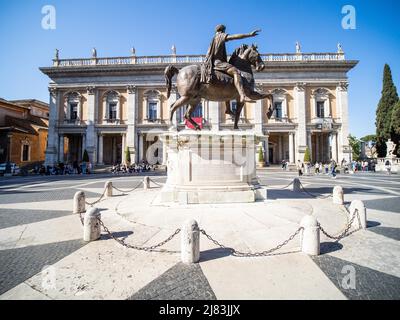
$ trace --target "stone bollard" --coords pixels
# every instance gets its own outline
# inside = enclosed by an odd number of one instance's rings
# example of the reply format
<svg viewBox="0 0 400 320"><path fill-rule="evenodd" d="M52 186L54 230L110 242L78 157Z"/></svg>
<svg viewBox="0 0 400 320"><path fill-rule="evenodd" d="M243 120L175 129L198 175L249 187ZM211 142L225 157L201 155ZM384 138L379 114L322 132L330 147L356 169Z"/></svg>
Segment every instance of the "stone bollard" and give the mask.
<svg viewBox="0 0 400 320"><path fill-rule="evenodd" d="M105 187L105 197L112 197L113 195L113 188L112 183L111 181L107 181L105 184L104 189Z"/></svg>
<svg viewBox="0 0 400 320"><path fill-rule="evenodd" d="M301 192L301 187L300 180L298 178L294 178L293 183L293 192Z"/></svg>
<svg viewBox="0 0 400 320"><path fill-rule="evenodd" d="M320 231L317 220L314 216L308 215L301 220L301 225L304 229L302 230L301 245L301 251L309 255L320 255Z"/></svg>
<svg viewBox="0 0 400 320"><path fill-rule="evenodd" d="M333 198L333 203L336 204L343 205L344 203L344 195L343 188L340 186L335 186L333 189L332 200Z"/></svg>
<svg viewBox="0 0 400 320"><path fill-rule="evenodd" d="M146 175L143 179L143 189L146 190L150 188L150 178L147 176Z"/></svg>
<svg viewBox="0 0 400 320"><path fill-rule="evenodd" d="M185 222L182 228L181 241L181 259L183 263L197 263L200 258L200 234L198 225L196 221L192 219Z"/></svg>
<svg viewBox="0 0 400 320"><path fill-rule="evenodd" d="M84 231L83 240L89 242L89 241L93 241L99 239L101 234L101 227L98 218L102 218L99 210L100 209L92 207L85 213L84 220Z"/></svg>
<svg viewBox="0 0 400 320"><path fill-rule="evenodd" d="M360 220L360 224L356 216L354 219L353 226L357 226L359 228L366 229L367 227L367 220L366 209L364 204L363 201L359 200L353 200L350 205L349 210L350 214L349 219L351 219L356 212L355 211L357 210L359 214Z"/></svg>
<svg viewBox="0 0 400 320"><path fill-rule="evenodd" d="M83 191L79 191L75 193L73 200L73 213L77 214L82 213L86 211L85 206L85 194Z"/></svg>

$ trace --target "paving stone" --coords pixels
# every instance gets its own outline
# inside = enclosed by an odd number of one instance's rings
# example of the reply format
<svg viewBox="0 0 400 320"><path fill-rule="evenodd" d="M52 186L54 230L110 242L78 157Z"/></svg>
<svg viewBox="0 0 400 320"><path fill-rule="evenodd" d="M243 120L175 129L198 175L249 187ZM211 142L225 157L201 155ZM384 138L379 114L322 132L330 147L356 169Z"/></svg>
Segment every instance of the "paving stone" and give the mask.
<svg viewBox="0 0 400 320"><path fill-rule="evenodd" d="M127 300L217 300L207 280L198 264L188 264L178 263L163 274L133 295Z"/></svg>
<svg viewBox="0 0 400 320"><path fill-rule="evenodd" d="M400 278L363 266L325 254L323 255L312 257L314 261L336 286L348 299L355 300L396 300L400 299ZM343 287L343 279L351 273L342 268L346 266L350 266L354 267L355 273L355 289Z"/></svg>
<svg viewBox="0 0 400 320"><path fill-rule="evenodd" d="M36 210L16 209L12 209L6 208L8 209L0 209L0 229L7 228L24 224L34 223L36 222L43 221L56 218L61 217L72 214L72 211L60 210Z"/></svg>
<svg viewBox="0 0 400 320"><path fill-rule="evenodd" d="M86 244L84 241L79 239L80 240L73 240L47 244L43 245L23 247L14 249L0 250L0 294L5 292L36 274L40 272L44 266L53 264L61 259L77 250Z"/></svg>

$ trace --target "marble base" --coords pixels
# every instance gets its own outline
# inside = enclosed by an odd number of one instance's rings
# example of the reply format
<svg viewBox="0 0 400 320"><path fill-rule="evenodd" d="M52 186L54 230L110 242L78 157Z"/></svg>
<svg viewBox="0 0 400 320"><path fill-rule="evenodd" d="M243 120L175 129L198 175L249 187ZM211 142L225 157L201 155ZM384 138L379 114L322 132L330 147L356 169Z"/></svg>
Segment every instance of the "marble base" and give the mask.
<svg viewBox="0 0 400 320"><path fill-rule="evenodd" d="M166 149L167 159L167 181L161 192L161 202L177 202L181 204L242 203L254 202L258 198L256 190L258 183L256 176L256 146L264 136L258 136L253 133L236 131L222 131L216 132L206 131L198 132L191 130L184 130L179 132L169 132L162 135L163 145Z"/></svg>

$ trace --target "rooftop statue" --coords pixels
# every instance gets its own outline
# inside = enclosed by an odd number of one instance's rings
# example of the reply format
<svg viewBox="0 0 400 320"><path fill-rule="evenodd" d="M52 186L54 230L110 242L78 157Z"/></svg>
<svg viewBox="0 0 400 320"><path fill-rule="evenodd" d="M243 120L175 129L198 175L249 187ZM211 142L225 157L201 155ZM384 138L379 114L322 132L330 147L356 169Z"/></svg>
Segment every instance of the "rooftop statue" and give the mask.
<svg viewBox="0 0 400 320"><path fill-rule="evenodd" d="M238 124L240 113L245 103L267 98L271 100L273 106L273 99L271 94L261 93L255 91L255 84L252 67L261 72L265 66L255 45L248 45L244 44L234 50L228 62L225 44L227 41L256 36L260 30L254 31L248 34L239 34L229 35L225 33L225 26L218 25L214 36L209 47L204 63L201 65L193 65L187 66L179 70L172 65L167 66L164 73L168 90L167 95L169 98L172 84L172 77L177 73L177 89L181 97L170 106L170 120L171 122L175 111L180 107L188 105L185 115L185 118L194 126L196 130L200 130L199 125L191 118L191 114L200 102L202 98L212 101L220 101L225 102L226 108L225 113L234 116L234 129L238 129ZM236 100L238 105L234 114L230 107L230 100ZM271 105L267 116L271 116L273 111Z"/></svg>

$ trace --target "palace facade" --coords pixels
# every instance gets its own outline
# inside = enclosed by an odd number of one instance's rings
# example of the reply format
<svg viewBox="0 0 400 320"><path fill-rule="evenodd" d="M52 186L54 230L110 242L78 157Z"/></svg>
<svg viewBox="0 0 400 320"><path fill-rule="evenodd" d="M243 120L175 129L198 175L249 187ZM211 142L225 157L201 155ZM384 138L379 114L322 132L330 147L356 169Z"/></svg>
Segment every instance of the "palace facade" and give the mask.
<svg viewBox="0 0 400 320"><path fill-rule="evenodd" d="M52 66L39 69L50 78L50 115L48 144L46 152L46 164L52 165L57 162L81 161L84 150L88 152L90 161L95 165L121 163L125 158L125 150L129 150L131 162L140 162L146 159L146 153L156 144L157 136L167 131L169 127L169 107L177 98L178 94L175 90L167 100L164 70L167 65L172 64L179 68L192 64L202 63L203 55L178 55L174 54L163 56L136 56L134 49L129 57L98 58L95 49L91 58L59 59L57 52ZM350 154L348 139L348 73L359 61L347 60L340 47L337 53L317 53L261 54L265 67L263 72L254 72L257 90L272 92L276 109L271 118L267 119L268 100L245 104L239 126L241 130L249 130L267 136L263 146L265 162L271 164L279 163L284 159L294 164L298 159L303 161L305 150L309 148L312 160L326 162L333 158L339 162L343 159L349 160ZM203 130L221 130L233 128L233 121L225 113L224 103L203 100L195 111L195 116L202 122ZM183 110L179 110L175 120L179 130L185 128ZM160 142L157 152L160 164L166 159ZM232 107L235 110L235 102L231 101Z"/></svg>
<svg viewBox="0 0 400 320"><path fill-rule="evenodd" d="M16 100L10 101L0 98L0 163L11 162L26 168L41 164L45 161L45 154L47 142L48 130L49 108L48 104L34 99L22 100Z"/></svg>

